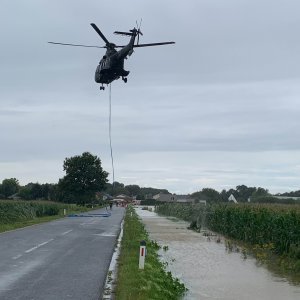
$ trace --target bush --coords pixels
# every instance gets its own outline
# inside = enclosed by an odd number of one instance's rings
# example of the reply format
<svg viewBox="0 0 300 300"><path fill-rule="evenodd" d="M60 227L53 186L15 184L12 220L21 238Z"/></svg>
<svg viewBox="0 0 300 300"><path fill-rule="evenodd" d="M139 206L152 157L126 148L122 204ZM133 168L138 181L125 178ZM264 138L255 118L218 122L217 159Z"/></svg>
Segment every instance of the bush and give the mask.
<svg viewBox="0 0 300 300"><path fill-rule="evenodd" d="M146 205L153 206L157 205L157 200L153 199L149 199L145 200L141 200L141 205Z"/></svg>
<svg viewBox="0 0 300 300"><path fill-rule="evenodd" d="M260 196L262 197L257 197L251 198L251 202L254 203L279 204L299 204L299 200L297 200L290 198L285 199L281 199L271 196Z"/></svg>

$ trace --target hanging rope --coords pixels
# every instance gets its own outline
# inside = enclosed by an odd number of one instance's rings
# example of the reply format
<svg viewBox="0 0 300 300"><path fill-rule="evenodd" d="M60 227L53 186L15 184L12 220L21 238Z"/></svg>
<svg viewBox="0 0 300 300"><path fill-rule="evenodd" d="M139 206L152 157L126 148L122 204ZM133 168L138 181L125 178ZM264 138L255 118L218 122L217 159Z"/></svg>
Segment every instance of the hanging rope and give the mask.
<svg viewBox="0 0 300 300"><path fill-rule="evenodd" d="M112 188L112 193L113 195L115 180L114 167L114 163L112 147L111 129L111 83L109 86L109 131L110 149L111 158L112 172L112 181L113 179Z"/></svg>

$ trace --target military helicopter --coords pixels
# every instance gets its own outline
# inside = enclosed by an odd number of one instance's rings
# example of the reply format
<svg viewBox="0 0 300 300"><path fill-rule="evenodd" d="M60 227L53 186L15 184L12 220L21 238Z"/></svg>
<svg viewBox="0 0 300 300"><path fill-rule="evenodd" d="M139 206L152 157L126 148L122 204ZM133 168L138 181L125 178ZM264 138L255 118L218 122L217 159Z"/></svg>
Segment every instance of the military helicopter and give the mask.
<svg viewBox="0 0 300 300"><path fill-rule="evenodd" d="M118 46L113 43L110 43L104 35L97 26L93 23L90 24L97 33L102 39L105 43L105 46L91 46L87 45L75 44L52 42L47 42L51 44L71 46L85 47L92 48L106 48L106 53L100 61L96 69L95 74L95 79L96 83L101 83L100 90L104 90L104 84L109 84L115 80L119 79L121 77L124 82L127 83L127 77L130 72L124 69L124 60L129 56L131 56L134 51L133 49L139 47L158 46L162 45L175 44L175 42L164 42L143 44L139 44L139 36L144 34L140 30L140 26L135 27L127 32L117 31L113 32L118 35L129 36L131 37L129 43L124 46ZM116 48L121 48L118 52ZM138 42L135 44L136 37Z"/></svg>

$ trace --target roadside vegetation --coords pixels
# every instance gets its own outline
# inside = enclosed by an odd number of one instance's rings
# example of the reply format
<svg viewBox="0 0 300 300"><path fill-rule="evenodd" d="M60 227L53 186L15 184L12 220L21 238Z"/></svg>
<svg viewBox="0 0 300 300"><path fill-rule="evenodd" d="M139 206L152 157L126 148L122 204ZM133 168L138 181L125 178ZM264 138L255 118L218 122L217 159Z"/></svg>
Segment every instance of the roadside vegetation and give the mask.
<svg viewBox="0 0 300 300"><path fill-rule="evenodd" d="M157 252L159 248L159 246L156 242L150 241L147 233L133 208L129 207L126 213L124 224L124 233L121 245L121 251L118 266L118 275L116 291L116 299L122 300L129 299L143 300L150 299L179 299L185 293L186 289L184 285L180 283L178 279L173 277L171 273L166 271L165 266L159 260ZM147 252L144 270L139 270L138 266L139 258L139 249L141 240L145 240L147 244Z"/></svg>
<svg viewBox="0 0 300 300"><path fill-rule="evenodd" d="M300 275L300 205L294 205L292 206L288 205L260 204L217 204L206 206L199 204L164 204L157 207L157 212L164 215L177 217L187 221L191 222L191 227L199 231L202 226L235 240L244 242L259 253L261 257L273 259L284 269Z"/></svg>
<svg viewBox="0 0 300 300"><path fill-rule="evenodd" d="M58 203L47 201L24 201L4 200L0 200L0 232L6 231L31 225L35 224L50 221L62 217L65 209L67 213L81 212L91 210L91 208L85 207L69 204Z"/></svg>

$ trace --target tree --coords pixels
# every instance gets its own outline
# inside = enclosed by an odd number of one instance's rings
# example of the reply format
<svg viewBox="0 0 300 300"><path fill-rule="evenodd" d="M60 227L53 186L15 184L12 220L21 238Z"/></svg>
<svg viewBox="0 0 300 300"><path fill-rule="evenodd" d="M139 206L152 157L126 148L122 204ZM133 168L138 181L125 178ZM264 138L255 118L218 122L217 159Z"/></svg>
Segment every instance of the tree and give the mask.
<svg viewBox="0 0 300 300"><path fill-rule="evenodd" d="M295 197L300 197L300 190L296 190L298 191L294 191L282 193L277 194L278 196L282 196Z"/></svg>
<svg viewBox="0 0 300 300"><path fill-rule="evenodd" d="M28 183L27 185L21 187L19 192L18 194L22 199L27 200L33 200L31 191L31 187Z"/></svg>
<svg viewBox="0 0 300 300"><path fill-rule="evenodd" d="M106 184L107 180L108 173L102 169L101 164L101 160L97 157L88 152L85 152L81 155L75 156L64 160L63 168L66 174L63 178L59 180L59 188L61 195L62 200L66 202L72 203L76 203L82 205L92 202L95 198L95 193L102 190Z"/></svg>
<svg viewBox="0 0 300 300"><path fill-rule="evenodd" d="M0 184L0 199L6 198L5 197L2 193L2 184Z"/></svg>
<svg viewBox="0 0 300 300"><path fill-rule="evenodd" d="M49 200L54 201L59 201L59 188L58 184L47 184L49 185L48 198Z"/></svg>
<svg viewBox="0 0 300 300"><path fill-rule="evenodd" d="M225 189L223 189L220 194L221 200L221 201L226 202L228 201L227 192Z"/></svg>
<svg viewBox="0 0 300 300"><path fill-rule="evenodd" d="M141 188L137 185L128 185L126 186L125 187L125 188L128 192L130 196L137 196L140 192Z"/></svg>
<svg viewBox="0 0 300 300"><path fill-rule="evenodd" d="M46 184L32 183L28 183L28 184L20 188L20 190L18 194L22 199L29 200L34 200L38 199L47 200L57 200L55 196L54 189L55 191L56 185L52 184L44 183Z"/></svg>
<svg viewBox="0 0 300 300"><path fill-rule="evenodd" d="M201 193L207 197L210 202L219 202L221 201L221 197L219 192L211 188L203 188L201 192Z"/></svg>
<svg viewBox="0 0 300 300"><path fill-rule="evenodd" d="M11 178L9 179L4 179L2 182L1 189L1 193L7 198L12 195L18 192L20 186L18 180L15 178Z"/></svg>
<svg viewBox="0 0 300 300"><path fill-rule="evenodd" d="M199 200L207 200L207 201L209 200L207 196L206 195L201 192L203 191L198 191L193 193L192 192L191 197L194 198L199 202Z"/></svg>
<svg viewBox="0 0 300 300"><path fill-rule="evenodd" d="M257 189L252 195L253 198L268 196L270 196L269 191L266 189L259 187Z"/></svg>
<svg viewBox="0 0 300 300"><path fill-rule="evenodd" d="M109 194L110 195L114 196L122 194L129 196L129 192L125 189L125 187L123 183L120 183L116 181L113 184L109 183L108 182L105 186L105 192Z"/></svg>
<svg viewBox="0 0 300 300"><path fill-rule="evenodd" d="M209 202L220 202L222 199L220 193L214 189L210 188L204 188L200 191L196 192L191 195L192 197L197 199L198 200L206 200Z"/></svg>
<svg viewBox="0 0 300 300"><path fill-rule="evenodd" d="M257 191L256 187L248 187L245 185L240 185L236 187L236 190L238 194L237 200L240 202L247 202L249 198L249 197L253 196L251 195Z"/></svg>

